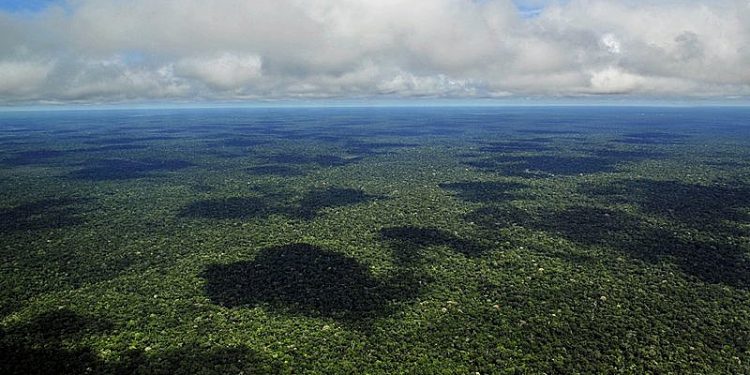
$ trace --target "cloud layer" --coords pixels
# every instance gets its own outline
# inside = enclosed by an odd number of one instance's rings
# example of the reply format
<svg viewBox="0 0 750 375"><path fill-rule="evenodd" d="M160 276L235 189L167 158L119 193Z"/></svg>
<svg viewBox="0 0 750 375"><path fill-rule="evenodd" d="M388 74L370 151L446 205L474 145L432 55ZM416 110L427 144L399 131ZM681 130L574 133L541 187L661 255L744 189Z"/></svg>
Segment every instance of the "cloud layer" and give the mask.
<svg viewBox="0 0 750 375"><path fill-rule="evenodd" d="M73 0L32 12L0 11L0 104L60 102L110 102L134 100L224 100L247 99L381 97L477 97L621 95L683 97L748 97L750 88L750 0L678 1L647 2L643 1L571 0L566 2L493 0L243 0Z"/></svg>

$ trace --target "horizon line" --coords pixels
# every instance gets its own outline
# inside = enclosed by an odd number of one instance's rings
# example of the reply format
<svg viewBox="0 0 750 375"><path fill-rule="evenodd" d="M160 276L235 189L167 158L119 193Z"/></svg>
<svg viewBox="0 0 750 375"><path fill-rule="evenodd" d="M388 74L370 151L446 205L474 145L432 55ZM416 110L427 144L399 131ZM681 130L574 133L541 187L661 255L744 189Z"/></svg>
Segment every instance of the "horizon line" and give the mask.
<svg viewBox="0 0 750 375"><path fill-rule="evenodd" d="M555 101L491 101L446 99L423 101L416 100L400 101L394 100L372 101L353 100L349 101L323 101L319 102L301 101L278 102L240 103L233 102L197 103L188 103L166 102L149 104L141 103L54 104L6 106L0 105L0 112L104 111L109 110L144 110L243 109L322 108L448 108L474 107L482 108L559 107L602 107L642 107L707 108L711 107L750 108L750 102L743 100L737 102L698 100L636 100L614 101L565 100Z"/></svg>

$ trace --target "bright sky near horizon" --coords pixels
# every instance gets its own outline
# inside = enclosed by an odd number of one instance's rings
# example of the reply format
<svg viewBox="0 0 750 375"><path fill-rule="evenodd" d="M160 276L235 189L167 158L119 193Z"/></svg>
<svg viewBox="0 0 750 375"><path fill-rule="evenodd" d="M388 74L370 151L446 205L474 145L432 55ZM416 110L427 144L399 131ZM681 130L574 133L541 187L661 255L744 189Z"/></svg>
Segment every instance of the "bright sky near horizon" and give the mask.
<svg viewBox="0 0 750 375"><path fill-rule="evenodd" d="M713 101L748 100L750 89L750 0L666 0L657 2L637 0L408 0L89 0L0 0L0 105L72 104L163 101L300 100L363 98L590 98L612 97L661 98L707 98Z"/></svg>

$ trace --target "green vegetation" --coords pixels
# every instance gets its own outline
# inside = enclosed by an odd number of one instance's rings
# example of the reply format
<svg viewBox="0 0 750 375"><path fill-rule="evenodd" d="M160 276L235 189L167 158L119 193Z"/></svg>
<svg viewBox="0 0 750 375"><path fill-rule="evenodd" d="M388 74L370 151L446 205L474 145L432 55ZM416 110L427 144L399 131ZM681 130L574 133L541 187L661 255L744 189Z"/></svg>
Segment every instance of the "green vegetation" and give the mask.
<svg viewBox="0 0 750 375"><path fill-rule="evenodd" d="M3 115L0 119L0 348L4 354L0 374L59 374L436 373L750 373L750 146L746 118L731 111L636 110L498 110L477 114L472 109L432 110L308 110L197 111Z"/></svg>

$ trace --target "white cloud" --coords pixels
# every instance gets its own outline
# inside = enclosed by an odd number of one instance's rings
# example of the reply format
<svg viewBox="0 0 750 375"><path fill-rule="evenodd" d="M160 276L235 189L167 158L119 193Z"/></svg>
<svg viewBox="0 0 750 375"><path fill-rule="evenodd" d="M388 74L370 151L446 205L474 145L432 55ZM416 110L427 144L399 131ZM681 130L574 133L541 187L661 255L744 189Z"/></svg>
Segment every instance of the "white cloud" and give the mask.
<svg viewBox="0 0 750 375"><path fill-rule="evenodd" d="M606 33L601 38L601 42L608 51L613 54L618 54L622 53L621 44L614 34Z"/></svg>
<svg viewBox="0 0 750 375"><path fill-rule="evenodd" d="M608 68L598 71L592 73L590 81L590 86L593 93L611 94L626 93L633 91L639 88L646 80L646 78L626 72L621 69L614 67L608 67Z"/></svg>
<svg viewBox="0 0 750 375"><path fill-rule="evenodd" d="M26 61L0 61L0 94L11 96L16 96L25 97L31 94L33 97L34 91L44 83L52 69L54 64L50 62Z"/></svg>
<svg viewBox="0 0 750 375"><path fill-rule="evenodd" d="M210 86L219 90L237 89L247 85L261 76L262 62L260 57L255 55L246 55L242 56L229 53L225 53L217 57L205 58L189 58L181 60L175 65L175 73L179 76L196 79L205 83Z"/></svg>
<svg viewBox="0 0 750 375"><path fill-rule="evenodd" d="M532 17L524 17L511 0L336 0L129 0L71 0L66 8L51 7L32 15L0 14L0 104L39 100L113 101L135 99L216 99L257 98L403 96L592 95L596 94L742 96L750 94L750 5L743 0L645 2L637 0L514 1L523 9L542 9Z"/></svg>

